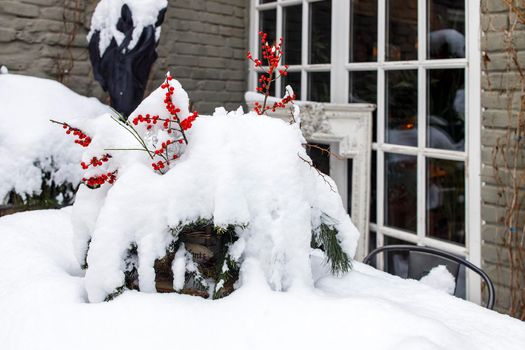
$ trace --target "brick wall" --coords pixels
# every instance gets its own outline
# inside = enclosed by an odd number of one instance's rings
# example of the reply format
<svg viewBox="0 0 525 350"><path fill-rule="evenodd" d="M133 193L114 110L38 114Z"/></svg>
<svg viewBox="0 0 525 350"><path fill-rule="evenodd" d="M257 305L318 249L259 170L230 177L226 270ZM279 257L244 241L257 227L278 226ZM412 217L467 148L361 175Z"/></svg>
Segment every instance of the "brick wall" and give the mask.
<svg viewBox="0 0 525 350"><path fill-rule="evenodd" d="M243 94L246 89L247 66L245 52L248 45L248 0L170 0L158 48L159 58L153 67L148 86L148 92L158 86L167 70L180 80L200 113L211 113L216 106L224 105L228 108L236 108L243 100ZM24 74L59 80L74 90L84 95L95 96L107 103L107 96L93 78L89 61L86 38L92 13L97 1L92 0L0 0L0 65L6 65L12 73Z"/></svg>
<svg viewBox="0 0 525 350"><path fill-rule="evenodd" d="M89 1L59 0L1 0L0 5L0 64L7 66L11 73L24 74L53 79L61 81L81 94L102 97L103 93L96 83L92 80L91 67L89 63L85 36L87 32Z"/></svg>
<svg viewBox="0 0 525 350"><path fill-rule="evenodd" d="M509 11L503 0L483 0L481 6L482 10L481 19L482 28L481 39L482 61L482 90L481 94L482 112L482 143L481 147L482 167L482 186L481 190L482 202L482 266L489 274L496 284L497 294L497 309L501 311L507 311L510 305L510 278L509 261L507 251L503 246L502 238L505 231L502 222L506 209L509 204L504 195L504 187L510 185L509 177L500 151L496 152L497 144L506 133L516 125L516 116L519 109L519 92L513 95L508 93L514 89L519 89L519 74L507 51L510 37L506 33L515 18ZM521 67L525 67L525 27L518 24L514 29L512 35L512 44L517 50L517 58ZM525 159L521 155L518 159L519 168L524 167L524 171L519 173L525 174ZM501 180L497 180L497 173Z"/></svg>

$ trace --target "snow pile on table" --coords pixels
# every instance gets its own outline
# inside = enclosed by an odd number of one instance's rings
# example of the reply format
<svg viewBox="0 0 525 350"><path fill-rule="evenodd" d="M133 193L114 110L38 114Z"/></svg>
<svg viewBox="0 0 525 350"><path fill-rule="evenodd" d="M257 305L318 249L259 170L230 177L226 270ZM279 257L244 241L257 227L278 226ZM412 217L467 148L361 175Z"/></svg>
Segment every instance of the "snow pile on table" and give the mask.
<svg viewBox="0 0 525 350"><path fill-rule="evenodd" d="M352 271L342 277L331 276L322 263L322 257L312 255L312 266L316 289L304 288L284 293L270 291L263 276L255 276L227 298L213 301L179 294L152 294L127 291L110 303L86 304L83 273L73 255L70 207L62 210L35 211L0 217L0 343L3 350L29 349L80 350L105 349L160 349L171 343L182 350L198 347L235 350L258 349L303 349L437 350L450 349L473 350L522 350L525 343L525 323L435 290L413 280L403 280L355 262Z"/></svg>
<svg viewBox="0 0 525 350"><path fill-rule="evenodd" d="M77 94L58 82L50 80L20 75L8 74L0 74L0 122L2 126L0 130L0 203L4 201L8 193L14 191L23 197L41 193L43 173L49 173L50 177L48 181L57 184L69 183L77 186L82 176L82 172L78 165L81 157L81 150L69 140L65 138L62 130L51 123L49 118L55 118L67 121L73 118L97 116L109 110L95 98L88 98Z"/></svg>
<svg viewBox="0 0 525 350"><path fill-rule="evenodd" d="M453 296L456 286L454 276L449 272L445 265L440 265L431 269L429 273L421 278L420 282L434 288L445 292Z"/></svg>
<svg viewBox="0 0 525 350"><path fill-rule="evenodd" d="M147 152L111 151L112 158L103 172L118 170L118 179L113 185L105 184L96 190L81 186L74 207L75 247L78 260L83 265L87 253L86 288L90 302L102 301L121 290L125 281L125 267L137 268L140 291L155 292L155 260L165 256L169 247L178 244L178 234L184 226L205 220L222 229L234 227L235 242L228 246L227 259L240 267L240 286L252 275L263 274L273 290L289 290L292 286L312 285L309 257L312 239L320 241L327 249L334 246L348 263L354 255L359 235L344 208L335 184L330 178L321 175L307 163L309 159L303 146L305 141L297 124L288 124L283 121L251 113L243 114L242 109L228 113L221 107L211 116L199 116L187 135L188 143L181 157L171 164L172 168L163 175L153 170ZM88 159L109 149L120 148L139 148L138 142L124 128L105 115L93 121L75 125L93 137L83 157ZM138 115L147 112L165 117L164 93L160 87L146 99L128 119L132 120ZM161 127L148 128L141 124L135 128L147 143L161 143L166 134ZM189 116L187 94L174 79L174 104L180 108L182 117ZM173 265L175 291L181 285L177 283L180 262ZM137 260L130 262L127 258L132 247L137 247ZM334 271L346 271L349 266L338 266L336 261L329 259ZM184 256L182 249L178 256Z"/></svg>
<svg viewBox="0 0 525 350"><path fill-rule="evenodd" d="M160 12L167 7L167 0L101 0L96 7L92 17L90 30L87 37L89 43L92 36L96 31L100 31L100 40L99 45L100 55L101 57L114 39L119 47L123 43L125 36L117 27L121 14L122 6L127 5L131 11L133 23L133 32L131 41L127 45L128 50L133 49L139 40L144 28L150 25L155 26L155 35L157 42L160 36L161 27L156 25L158 18Z"/></svg>

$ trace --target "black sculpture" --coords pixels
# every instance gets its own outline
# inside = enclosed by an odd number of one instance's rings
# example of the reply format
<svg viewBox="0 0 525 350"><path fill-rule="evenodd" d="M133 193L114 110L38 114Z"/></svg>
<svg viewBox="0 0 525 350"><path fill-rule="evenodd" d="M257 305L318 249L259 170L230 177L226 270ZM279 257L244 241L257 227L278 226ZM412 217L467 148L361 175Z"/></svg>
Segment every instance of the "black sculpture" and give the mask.
<svg viewBox="0 0 525 350"><path fill-rule="evenodd" d="M157 44L155 36L156 28L160 26L164 19L166 8L162 9L159 13L155 24L144 27L137 43L132 49L127 49L132 37L134 27L131 9L125 3L121 9L121 14L116 27L126 36L119 46L113 37L110 44L101 56L99 51L100 31L95 31L91 37L88 46L95 79L100 83L103 89L109 93L111 106L126 117L136 108L143 99L150 70L157 57L156 48Z"/></svg>

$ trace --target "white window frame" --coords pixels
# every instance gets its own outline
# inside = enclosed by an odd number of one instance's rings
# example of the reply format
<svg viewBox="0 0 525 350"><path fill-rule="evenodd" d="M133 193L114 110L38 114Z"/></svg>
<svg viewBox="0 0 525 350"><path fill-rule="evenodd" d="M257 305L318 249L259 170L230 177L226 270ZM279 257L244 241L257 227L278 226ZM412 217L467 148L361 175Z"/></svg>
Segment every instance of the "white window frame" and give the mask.
<svg viewBox="0 0 525 350"><path fill-rule="evenodd" d="M309 3L320 0L282 0L260 5L258 0L251 0L250 19L250 50L257 53L259 20L258 10L276 9L276 38L282 37L283 6L303 4L302 37L302 65L290 66L289 72L301 70L301 94L303 101L307 96L307 72L318 71L331 71L330 85L331 103L348 103L349 79L349 71L377 71L377 142L373 143L372 149L377 153L377 175L376 182L377 194L376 223L370 225L371 230L376 231L378 247L383 245L384 235L417 244L438 248L465 257L477 266L481 265L481 217L480 146L481 142L480 103L480 2L465 0L465 19L466 57L457 59L427 60L426 25L427 0L418 0L418 59L411 61L385 61L386 27L386 1L378 0L378 58L377 62L357 63L349 63L350 0L332 0L332 23L331 64L308 65L308 20ZM426 236L426 189L426 155L433 158L463 161L465 165L465 193L466 203L465 222L466 238L465 247ZM465 130L465 151L461 152L426 148L426 68L465 68L466 123ZM384 225L384 151L417 156L418 160L417 177L418 181L417 220L417 234L410 233ZM418 147L413 147L389 144L385 143L385 70L418 69ZM481 303L480 279L476 274L467 273L467 298L474 302ZM257 71L250 67L249 82L249 90L255 90ZM360 232L366 237L363 241L368 242L369 232ZM280 80L276 84L276 94L280 93Z"/></svg>

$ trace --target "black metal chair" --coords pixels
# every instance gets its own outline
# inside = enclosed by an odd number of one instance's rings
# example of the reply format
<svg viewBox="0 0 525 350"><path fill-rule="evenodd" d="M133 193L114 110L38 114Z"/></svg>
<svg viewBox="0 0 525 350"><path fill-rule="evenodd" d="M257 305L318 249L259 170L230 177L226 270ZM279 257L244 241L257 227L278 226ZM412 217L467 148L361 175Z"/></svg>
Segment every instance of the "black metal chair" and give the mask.
<svg viewBox="0 0 525 350"><path fill-rule="evenodd" d="M495 291L493 283L487 274L482 270L468 261L444 251L435 248L412 245L387 245L375 249L364 258L363 263L370 265L377 254L393 252L404 253L408 253L408 267L407 278L418 280L429 273L431 269L439 265L445 265L449 271L454 277L457 285L457 281L460 267L462 265L480 275L488 287L488 299L486 304L486 308L493 309L495 301Z"/></svg>

